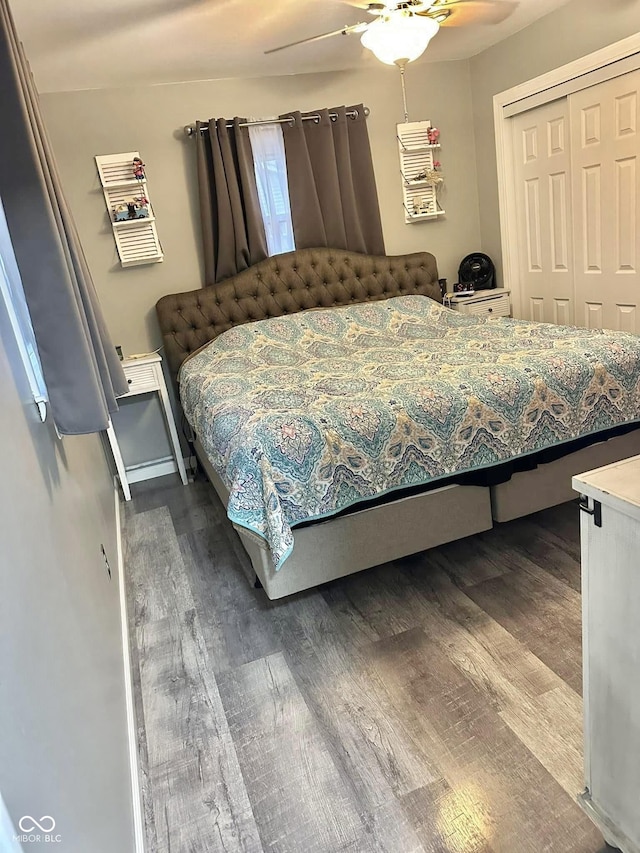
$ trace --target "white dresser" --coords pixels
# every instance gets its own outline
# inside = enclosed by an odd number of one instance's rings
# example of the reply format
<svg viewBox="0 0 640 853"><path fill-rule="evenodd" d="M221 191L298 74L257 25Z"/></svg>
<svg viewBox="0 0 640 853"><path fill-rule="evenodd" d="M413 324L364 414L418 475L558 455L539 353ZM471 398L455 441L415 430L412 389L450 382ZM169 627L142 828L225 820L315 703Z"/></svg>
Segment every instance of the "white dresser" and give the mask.
<svg viewBox="0 0 640 853"><path fill-rule="evenodd" d="M452 309L468 315L485 316L492 318L511 316L510 289L502 288L497 288L491 290L477 291L473 296L463 296L456 294L446 296L444 304Z"/></svg>
<svg viewBox="0 0 640 853"><path fill-rule="evenodd" d="M585 791L578 797L582 807L601 830L607 843L627 853L640 853L640 455L575 477L572 486L583 495L581 519L583 629L583 670L585 765Z"/></svg>

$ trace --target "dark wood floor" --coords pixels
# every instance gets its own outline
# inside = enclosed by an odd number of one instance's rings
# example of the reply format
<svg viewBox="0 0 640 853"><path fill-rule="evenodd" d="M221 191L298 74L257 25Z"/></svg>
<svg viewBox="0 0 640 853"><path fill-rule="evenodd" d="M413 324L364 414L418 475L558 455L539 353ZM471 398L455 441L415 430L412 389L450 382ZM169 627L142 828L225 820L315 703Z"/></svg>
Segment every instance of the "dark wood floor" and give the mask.
<svg viewBox="0 0 640 853"><path fill-rule="evenodd" d="M148 850L175 853L258 851L278 853L323 853L383 851L390 853L592 853L603 849L602 839L574 802L582 786L579 536L576 506L567 505L498 527L493 531L343 579L275 603L248 583L241 564L247 559L211 488L202 482L183 487L170 477L138 488L126 511L124 538Z"/></svg>

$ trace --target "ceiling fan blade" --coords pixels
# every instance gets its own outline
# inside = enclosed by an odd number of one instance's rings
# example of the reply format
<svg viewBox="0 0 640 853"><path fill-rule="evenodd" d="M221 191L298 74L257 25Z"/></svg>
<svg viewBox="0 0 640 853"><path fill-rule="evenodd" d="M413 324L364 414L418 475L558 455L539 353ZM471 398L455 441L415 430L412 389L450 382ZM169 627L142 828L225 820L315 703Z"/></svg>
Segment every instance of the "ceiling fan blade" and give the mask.
<svg viewBox="0 0 640 853"><path fill-rule="evenodd" d="M449 12L449 16L441 23L445 26L488 25L497 24L503 22L514 12L518 5L517 0L438 0L427 10L415 12L420 16L437 17L438 13Z"/></svg>
<svg viewBox="0 0 640 853"><path fill-rule="evenodd" d="M270 54L299 45L315 42L338 35L347 35L354 32L364 32L368 27L370 22L360 22L353 25L343 27L341 29L292 42L278 47L267 50L263 53Z"/></svg>
<svg viewBox="0 0 640 853"><path fill-rule="evenodd" d="M351 7L360 9L362 11L366 11L373 15L377 15L381 14L387 9L395 9L399 4L394 0L378 0L376 3L375 0L343 0L343 2Z"/></svg>

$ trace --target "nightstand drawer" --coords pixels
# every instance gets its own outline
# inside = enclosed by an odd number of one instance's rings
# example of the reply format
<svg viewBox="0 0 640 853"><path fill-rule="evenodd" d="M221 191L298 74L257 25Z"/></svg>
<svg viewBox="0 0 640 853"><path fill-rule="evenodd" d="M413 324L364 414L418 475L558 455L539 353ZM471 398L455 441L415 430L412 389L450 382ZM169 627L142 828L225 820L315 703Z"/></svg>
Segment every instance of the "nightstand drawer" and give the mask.
<svg viewBox="0 0 640 853"><path fill-rule="evenodd" d="M155 364L145 364L135 365L125 365L124 370L129 388L128 394L137 394L157 390L159 385Z"/></svg>
<svg viewBox="0 0 640 853"><path fill-rule="evenodd" d="M511 313L510 292L494 293L490 295L478 294L463 298L459 297L451 299L451 308L463 314L477 316L485 316L489 318L508 317Z"/></svg>
<svg viewBox="0 0 640 853"><path fill-rule="evenodd" d="M493 317L509 316L510 312L510 302L508 294L497 298L470 304L462 309L464 313L475 315L483 315Z"/></svg>

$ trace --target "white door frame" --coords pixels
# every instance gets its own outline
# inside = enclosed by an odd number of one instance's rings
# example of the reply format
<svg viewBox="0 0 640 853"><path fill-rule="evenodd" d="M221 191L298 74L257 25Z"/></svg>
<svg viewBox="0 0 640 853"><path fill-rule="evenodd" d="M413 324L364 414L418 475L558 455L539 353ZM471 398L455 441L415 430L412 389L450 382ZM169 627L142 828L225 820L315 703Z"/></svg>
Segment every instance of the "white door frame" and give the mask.
<svg viewBox="0 0 640 853"><path fill-rule="evenodd" d="M594 84L586 75L626 58L636 56L637 66L633 59L631 64L640 69L640 32L544 74L495 95L493 99L497 165L500 229L502 249L503 275L503 287L511 289L514 316L520 317L522 308L521 300L522 294L519 279L519 252L517 232L517 213L514 174L514 154L509 119L514 111L505 112L507 108L526 98L538 95L538 103L548 103L566 94L556 88L571 81L576 90ZM583 85L578 81L584 77Z"/></svg>

